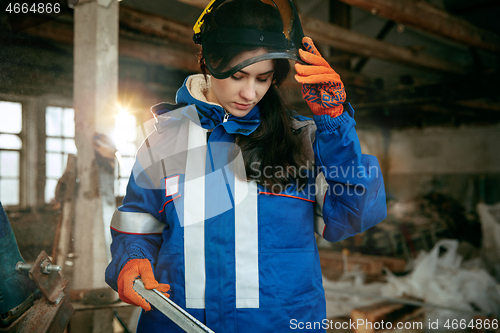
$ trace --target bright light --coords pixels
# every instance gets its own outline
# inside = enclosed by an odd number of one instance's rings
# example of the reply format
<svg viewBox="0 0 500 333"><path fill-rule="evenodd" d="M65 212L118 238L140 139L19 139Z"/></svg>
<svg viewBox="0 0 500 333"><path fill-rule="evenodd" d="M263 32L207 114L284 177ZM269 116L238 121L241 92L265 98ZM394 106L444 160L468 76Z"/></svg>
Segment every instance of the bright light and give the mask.
<svg viewBox="0 0 500 333"><path fill-rule="evenodd" d="M121 154L117 151L115 153L115 157L116 157L119 164L122 165L123 165L123 159Z"/></svg>
<svg viewBox="0 0 500 333"><path fill-rule="evenodd" d="M128 113L127 109L120 106L118 106L119 113L117 115L115 119L115 130L113 136L114 141L116 144L118 150L126 149L125 146L136 141L136 117L133 115Z"/></svg>

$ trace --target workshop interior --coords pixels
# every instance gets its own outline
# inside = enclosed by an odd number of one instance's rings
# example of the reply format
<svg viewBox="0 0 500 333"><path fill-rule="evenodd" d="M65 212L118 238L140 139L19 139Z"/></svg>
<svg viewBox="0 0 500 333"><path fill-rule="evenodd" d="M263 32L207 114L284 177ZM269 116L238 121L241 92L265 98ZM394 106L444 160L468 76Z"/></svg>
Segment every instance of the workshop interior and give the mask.
<svg viewBox="0 0 500 333"><path fill-rule="evenodd" d="M294 0L304 35L311 37L321 54L342 78L348 100L354 110L362 153L377 156L383 176L387 201L387 218L375 226L354 236L332 244L317 235L329 324L326 332L500 332L500 24L500 1L491 0ZM123 302L103 279L110 257L112 213L122 204L137 150L144 139L143 130L155 122L149 108L161 102L175 104L176 92L189 74L201 73L197 58L201 46L193 43L193 27L210 0L81 0L41 1L54 12L41 14L30 12L31 0L26 12L14 2L2 1L0 31L0 332L135 333L140 308ZM137 283L134 289L188 332L213 332L159 292L153 293ZM302 116L314 118L291 72L279 89L290 107ZM375 323L391 323L392 329L363 326L355 328L348 324L358 320Z"/></svg>

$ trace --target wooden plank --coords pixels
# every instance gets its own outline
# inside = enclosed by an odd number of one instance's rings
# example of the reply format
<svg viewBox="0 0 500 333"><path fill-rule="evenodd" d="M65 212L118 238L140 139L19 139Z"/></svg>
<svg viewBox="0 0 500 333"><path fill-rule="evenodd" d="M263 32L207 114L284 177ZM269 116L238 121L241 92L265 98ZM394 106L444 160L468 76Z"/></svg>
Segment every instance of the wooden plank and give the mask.
<svg viewBox="0 0 500 333"><path fill-rule="evenodd" d="M121 28L127 27L127 28L136 30L146 34L164 38L170 41L178 42L187 46L191 46L193 50L199 49L193 41L193 32L192 27L186 24L167 19L159 15L144 12L120 4L120 24Z"/></svg>
<svg viewBox="0 0 500 333"><path fill-rule="evenodd" d="M389 61L420 68L459 74L464 74L468 72L464 66L460 64L453 63L447 60L437 58L424 54L418 52L409 48L399 46L378 40L356 32L304 15L300 15L304 33L315 41L340 50L356 54L366 57L373 57ZM176 0L199 8L204 8L209 2L209 0Z"/></svg>
<svg viewBox="0 0 500 333"><path fill-rule="evenodd" d="M365 57L373 57L388 61L410 66L437 71L459 74L467 74L467 69L462 65L420 53L410 48L399 46L384 42L320 20L301 15L301 20L305 33L319 43ZM155 24L147 25L147 17L152 14L141 13L136 15L129 15L132 10L126 9L128 14L121 17L125 20L124 24L144 32L159 36L163 36L161 40L157 38L158 45L151 45L155 39L148 38L149 42L142 42L140 36L120 29L119 53L143 60L149 58L158 63L190 71L198 71L197 60L186 50L185 45L191 46L195 45L186 37L192 33L190 28L153 15L152 18ZM26 31L27 33L70 44L72 40L72 31L69 24L55 21L51 21ZM183 43L168 43L165 38L177 32L181 37L176 37L176 41L183 41ZM163 31L163 27L168 27L168 31Z"/></svg>
<svg viewBox="0 0 500 333"><path fill-rule="evenodd" d="M197 60L197 53L199 48L189 40L191 47L183 47L184 44L164 42L158 38L141 35L133 32L121 30L120 33L119 50L120 56L124 56L148 62L181 69L192 72L199 72L199 68ZM73 32L70 24L56 21L53 21L27 31L29 34L50 39L67 44L73 44ZM339 67L335 69L341 76L344 83L347 87L352 86L369 89L375 89L375 80L354 72ZM136 22L136 18L135 14L130 14L128 18L120 17L127 22L124 25L136 27L134 28L145 33L154 30L153 35L162 37L163 30L160 23L149 26L145 23L130 23L128 20ZM300 86L292 77L294 71L283 85L293 90L298 90L300 96ZM149 14L139 13L136 17L146 23ZM174 25L175 29L180 29L181 25ZM165 38L172 32L165 32ZM182 39L186 42L187 38L183 37ZM163 21L168 22L168 20L162 19ZM188 34L192 34L190 29Z"/></svg>
<svg viewBox="0 0 500 333"><path fill-rule="evenodd" d="M404 0L339 0L345 3L368 11L382 17L402 23L439 36L448 38L462 44L483 49L500 55L500 36L490 31L482 29L461 18L457 17L437 8L426 1Z"/></svg>
<svg viewBox="0 0 500 333"><path fill-rule="evenodd" d="M383 302L361 308L351 310L351 317L352 321L358 323L352 332L359 333L374 333L375 329L373 325L382 321L387 322L387 317L392 313L402 309L406 306L405 305L386 302Z"/></svg>
<svg viewBox="0 0 500 333"><path fill-rule="evenodd" d="M162 45L156 45L146 42L125 38L121 38L119 44L119 52L120 56L125 56L153 63L164 65L172 68L176 68L191 72L200 72L197 59L197 51L189 52Z"/></svg>
<svg viewBox="0 0 500 333"><path fill-rule="evenodd" d="M177 43L169 43L159 38L151 38L131 32L120 30L119 49L119 55L164 65L192 72L198 72L199 68L197 62L197 49L193 47L191 53ZM31 35L50 39L59 42L67 44L73 44L73 29L72 25L64 22L54 21L50 21L42 25L26 30L26 33Z"/></svg>
<svg viewBox="0 0 500 333"><path fill-rule="evenodd" d="M374 278L383 274L383 268L386 267L393 272L404 272L406 265L406 261L402 259L389 257L354 254L346 256L347 268L348 271L352 271L356 269L363 271L365 274ZM342 253L322 250L319 252L321 265L323 269L323 273L330 279L337 279L344 271L344 258Z"/></svg>
<svg viewBox="0 0 500 333"><path fill-rule="evenodd" d="M414 306L384 301L367 306L351 310L351 320L357 323L352 331L357 333L394 332L398 332L415 333L424 331L422 322L423 316L423 309ZM412 323L408 327L412 326L413 329L404 329L404 325L402 325L403 329L398 329L398 323ZM388 323L392 324L390 327ZM418 324L412 324L420 322Z"/></svg>
<svg viewBox="0 0 500 333"><path fill-rule="evenodd" d="M305 34L312 38L315 42L320 43L365 57L372 57L409 66L443 72L459 74L465 74L469 71L462 65L421 53L410 48L399 46L375 39L332 24L327 23L320 20L302 15L300 17Z"/></svg>
<svg viewBox="0 0 500 333"><path fill-rule="evenodd" d="M355 105L356 110L379 108L399 108L410 105L417 105L447 103L451 103L455 104L457 101L476 100L476 102L462 103L463 106L476 107L486 110L494 111L498 111L497 94L497 88L500 83L500 77L498 72L495 72L478 76L466 77L462 80L448 81L424 85L417 85L391 90L382 90L365 101L361 101ZM490 103L478 103L477 100L489 98Z"/></svg>
<svg viewBox="0 0 500 333"><path fill-rule="evenodd" d="M61 205L61 214L59 217L58 225L54 242L52 254L53 262L57 265L64 267L70 247L70 242L73 229L74 213L76 194L77 165L76 156L72 154L68 155L66 170L59 180L56 189L55 198ZM64 268L61 273L64 277Z"/></svg>

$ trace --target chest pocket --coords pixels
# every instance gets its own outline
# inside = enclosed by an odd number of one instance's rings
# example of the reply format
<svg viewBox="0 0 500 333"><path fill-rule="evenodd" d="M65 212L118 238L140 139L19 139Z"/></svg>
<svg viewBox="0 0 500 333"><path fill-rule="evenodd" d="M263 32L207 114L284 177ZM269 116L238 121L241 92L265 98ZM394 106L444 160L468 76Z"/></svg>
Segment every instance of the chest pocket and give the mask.
<svg viewBox="0 0 500 333"><path fill-rule="evenodd" d="M162 193L163 199L163 204L159 213L163 215L165 220L169 227L166 231L163 232L163 240L160 253L167 254L180 254L182 246L178 239L182 239L181 234L182 229L180 227L183 219L184 207L184 174L178 174L176 175L172 175L163 179Z"/></svg>
<svg viewBox="0 0 500 333"><path fill-rule="evenodd" d="M259 247L261 252L304 252L315 251L316 242L314 232L314 194L308 194L304 192L297 192L293 186L282 193L276 194L267 191L263 188L259 193L258 203L259 209Z"/></svg>

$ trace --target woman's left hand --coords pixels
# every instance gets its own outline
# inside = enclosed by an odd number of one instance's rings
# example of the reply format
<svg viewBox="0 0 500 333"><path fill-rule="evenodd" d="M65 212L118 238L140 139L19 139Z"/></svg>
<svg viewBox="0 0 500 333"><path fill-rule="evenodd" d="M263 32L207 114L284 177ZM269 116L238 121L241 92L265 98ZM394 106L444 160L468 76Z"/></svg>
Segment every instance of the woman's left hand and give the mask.
<svg viewBox="0 0 500 333"><path fill-rule="evenodd" d="M296 72L295 79L302 84L302 93L303 97L315 115L322 115L327 114L334 118L343 112L343 107L342 103L345 102L346 96L343 84L340 77L320 54L314 45L312 39L308 37L304 37L302 41L304 46L308 52L299 49L300 58L310 65L304 65L297 63L295 65Z"/></svg>

